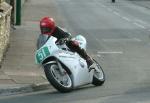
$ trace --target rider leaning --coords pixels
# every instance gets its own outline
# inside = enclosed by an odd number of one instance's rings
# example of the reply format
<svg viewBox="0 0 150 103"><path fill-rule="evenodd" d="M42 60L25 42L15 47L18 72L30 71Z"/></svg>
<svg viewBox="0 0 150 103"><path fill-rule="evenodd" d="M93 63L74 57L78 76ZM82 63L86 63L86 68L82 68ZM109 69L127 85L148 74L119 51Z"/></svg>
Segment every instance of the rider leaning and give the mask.
<svg viewBox="0 0 150 103"><path fill-rule="evenodd" d="M41 19L40 24L41 33L45 35L51 36L52 35L57 38L57 42L58 41L62 39L67 39L66 45L68 46L71 51L76 52L83 58L86 60L88 65L89 69L91 69L95 67L93 61L90 57L91 56L88 56L85 50L80 48L79 45L80 44L76 41L71 40L72 37L71 37L70 33L66 32L59 27L55 25L54 19L50 17L45 17Z"/></svg>

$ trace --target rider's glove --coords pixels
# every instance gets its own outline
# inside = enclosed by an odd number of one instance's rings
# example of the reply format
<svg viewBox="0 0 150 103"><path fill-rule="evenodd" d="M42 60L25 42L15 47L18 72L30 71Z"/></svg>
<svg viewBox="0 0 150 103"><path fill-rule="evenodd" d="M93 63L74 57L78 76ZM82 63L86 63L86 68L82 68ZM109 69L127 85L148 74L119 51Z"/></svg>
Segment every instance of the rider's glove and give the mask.
<svg viewBox="0 0 150 103"><path fill-rule="evenodd" d="M72 40L71 42L73 46L79 46L79 42L75 40Z"/></svg>

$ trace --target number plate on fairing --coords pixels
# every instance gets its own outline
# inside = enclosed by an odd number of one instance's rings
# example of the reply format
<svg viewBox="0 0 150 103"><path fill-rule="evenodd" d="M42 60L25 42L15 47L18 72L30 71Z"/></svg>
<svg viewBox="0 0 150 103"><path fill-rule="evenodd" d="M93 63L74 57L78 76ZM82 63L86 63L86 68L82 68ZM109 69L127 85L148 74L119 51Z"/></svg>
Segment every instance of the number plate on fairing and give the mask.
<svg viewBox="0 0 150 103"><path fill-rule="evenodd" d="M39 63L40 63L47 58L50 54L49 48L48 47L45 47L41 48L41 49L37 51L36 56L36 62Z"/></svg>

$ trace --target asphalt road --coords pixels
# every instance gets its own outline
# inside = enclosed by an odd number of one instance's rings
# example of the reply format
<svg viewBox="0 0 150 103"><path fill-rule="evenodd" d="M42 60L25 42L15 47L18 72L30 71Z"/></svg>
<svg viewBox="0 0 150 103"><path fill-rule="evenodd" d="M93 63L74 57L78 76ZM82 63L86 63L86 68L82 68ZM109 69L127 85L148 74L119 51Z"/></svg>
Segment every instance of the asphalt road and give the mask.
<svg viewBox="0 0 150 103"><path fill-rule="evenodd" d="M150 93L150 67L149 55L150 47L150 9L145 8L134 4L129 1L121 0L116 3L112 4L109 0L55 0L57 8L61 14L63 21L62 26L68 29L73 35L78 34L82 34L87 38L88 44L88 52L100 62L105 72L106 76L106 81L103 86L99 87L95 87L91 85L75 90L73 92L65 94L61 94L54 89L47 91L39 92L11 97L4 98L0 100L0 103L17 103L79 103L85 103L89 102L94 103L149 103L150 101L149 97Z"/></svg>

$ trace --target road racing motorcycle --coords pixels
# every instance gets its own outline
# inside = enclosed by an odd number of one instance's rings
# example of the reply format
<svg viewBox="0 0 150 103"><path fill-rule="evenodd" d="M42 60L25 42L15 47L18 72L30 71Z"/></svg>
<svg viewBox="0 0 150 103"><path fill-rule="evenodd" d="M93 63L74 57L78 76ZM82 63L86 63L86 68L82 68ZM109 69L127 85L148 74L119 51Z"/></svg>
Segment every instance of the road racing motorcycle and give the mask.
<svg viewBox="0 0 150 103"><path fill-rule="evenodd" d="M40 37L37 43L38 45L38 49L35 54L35 59L37 64L42 65L43 68L47 79L54 88L61 92L69 92L78 87L81 86L92 83L93 85L97 86L101 86L105 81L105 75L103 70L99 63L95 60L93 59L97 67L97 69L92 69L90 72L85 59L81 58L79 54L75 52L72 52L67 46L65 42L65 41L61 40L61 43L59 43L59 40L56 44L57 38L53 37L55 36L45 37L43 38L41 34ZM81 35L77 35L77 36L72 39L75 40L79 43L79 45L80 47L86 50L86 38Z"/></svg>

